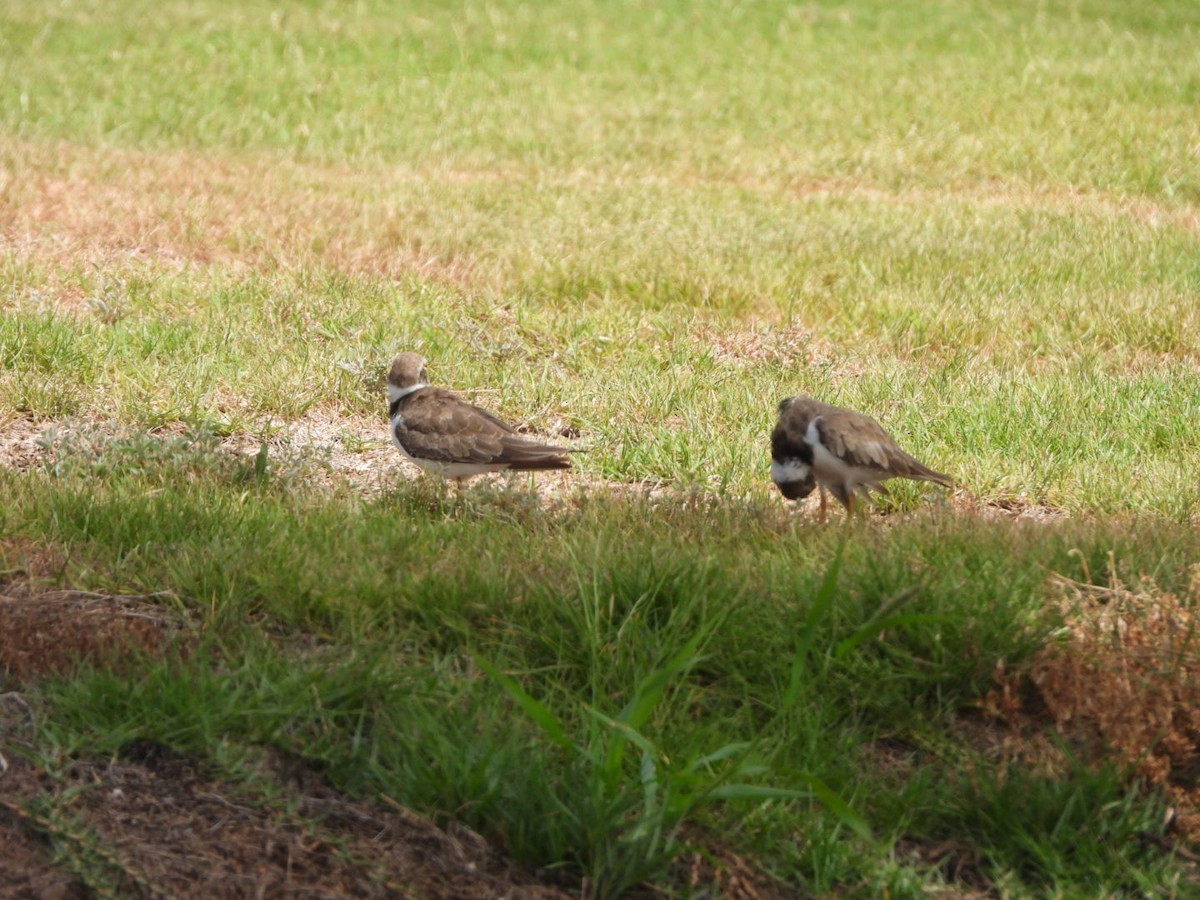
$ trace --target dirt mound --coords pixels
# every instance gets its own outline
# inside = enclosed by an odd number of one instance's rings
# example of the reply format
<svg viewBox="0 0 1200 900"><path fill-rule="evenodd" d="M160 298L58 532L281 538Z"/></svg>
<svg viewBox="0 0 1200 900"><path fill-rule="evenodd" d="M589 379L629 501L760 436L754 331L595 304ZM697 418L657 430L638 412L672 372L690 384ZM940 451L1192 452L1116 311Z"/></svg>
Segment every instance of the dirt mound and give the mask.
<svg viewBox="0 0 1200 900"><path fill-rule="evenodd" d="M522 898L548 900L569 895L504 861L481 837L462 827L444 829L402 807L355 802L313 782L291 795L287 809L262 801L245 789L210 775L198 763L155 744L131 746L118 762L85 761L74 764L59 779L7 750L0 779L0 845L5 846L5 864L0 871L0 896L62 898L90 896L93 890L126 897L191 896L222 897L323 897ZM48 851L52 847L60 865L52 867Z"/></svg>
<svg viewBox="0 0 1200 900"><path fill-rule="evenodd" d="M0 868L0 896L30 898L203 896L208 897L283 897L558 898L568 896L551 883L508 862L480 836L460 825L440 826L384 798L377 803L356 801L333 790L312 770L265 755L254 789L218 778L201 763L155 744L130 745L116 761L85 760L55 764L53 773L39 765L36 711L19 691L0 693L0 844L5 862ZM169 610L170 598L107 595L78 591L43 591L24 581L0 584L0 684L29 684L41 676L66 673L81 659L119 667L131 652L186 651L188 629L181 616Z"/></svg>
<svg viewBox="0 0 1200 900"><path fill-rule="evenodd" d="M158 652L180 629L179 623L161 604L144 597L111 595L80 591L38 591L23 583L0 585L0 674L20 682L43 675L65 673L79 661L113 660L130 651Z"/></svg>

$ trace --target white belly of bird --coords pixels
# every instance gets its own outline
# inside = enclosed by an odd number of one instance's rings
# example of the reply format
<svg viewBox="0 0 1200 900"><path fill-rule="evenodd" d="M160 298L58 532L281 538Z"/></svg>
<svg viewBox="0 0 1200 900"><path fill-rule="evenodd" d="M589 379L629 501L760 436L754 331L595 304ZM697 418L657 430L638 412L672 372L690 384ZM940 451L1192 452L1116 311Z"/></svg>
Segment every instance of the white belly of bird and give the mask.
<svg viewBox="0 0 1200 900"><path fill-rule="evenodd" d="M817 427L820 417L812 419L805 434L805 441L812 450L813 456L812 471L817 480L824 485L843 483L847 494L852 494L857 487L866 484L876 484L886 479L889 475L876 469L851 465L829 451L821 441Z"/></svg>
<svg viewBox="0 0 1200 900"><path fill-rule="evenodd" d="M508 464L496 464L453 462L446 462L418 459L410 456L409 459L424 470L448 478L464 478L482 474L503 471L508 468Z"/></svg>

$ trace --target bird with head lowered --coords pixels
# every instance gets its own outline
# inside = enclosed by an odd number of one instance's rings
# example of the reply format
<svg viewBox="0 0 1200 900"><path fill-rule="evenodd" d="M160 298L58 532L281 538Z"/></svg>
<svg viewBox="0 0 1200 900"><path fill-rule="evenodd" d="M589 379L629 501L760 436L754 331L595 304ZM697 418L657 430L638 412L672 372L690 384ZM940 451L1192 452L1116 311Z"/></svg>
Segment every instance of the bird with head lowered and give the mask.
<svg viewBox="0 0 1200 900"><path fill-rule="evenodd" d="M788 397L778 405L779 418L771 437L771 478L786 499L800 500L818 486L821 492L820 521L826 520L826 489L849 511L856 493L871 501L871 492L888 493L882 482L892 477L901 477L953 487L955 481L949 476L932 470L900 448L896 442L873 418L855 411L819 402L809 397Z"/></svg>

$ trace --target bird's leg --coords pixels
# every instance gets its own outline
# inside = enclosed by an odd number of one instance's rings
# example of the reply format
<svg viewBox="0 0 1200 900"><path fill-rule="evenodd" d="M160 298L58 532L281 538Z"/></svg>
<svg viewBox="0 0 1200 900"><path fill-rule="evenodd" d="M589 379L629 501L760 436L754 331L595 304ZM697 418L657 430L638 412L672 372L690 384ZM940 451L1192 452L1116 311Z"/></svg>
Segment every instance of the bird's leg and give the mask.
<svg viewBox="0 0 1200 900"><path fill-rule="evenodd" d="M818 522L823 525L826 523L827 515L827 506L826 491L823 485L819 485L819 492L820 503L819 512Z"/></svg>
<svg viewBox="0 0 1200 900"><path fill-rule="evenodd" d="M874 509L885 510L886 508L881 500L875 496L876 492L880 497L890 497L890 492L882 483L869 483L864 486L863 495Z"/></svg>

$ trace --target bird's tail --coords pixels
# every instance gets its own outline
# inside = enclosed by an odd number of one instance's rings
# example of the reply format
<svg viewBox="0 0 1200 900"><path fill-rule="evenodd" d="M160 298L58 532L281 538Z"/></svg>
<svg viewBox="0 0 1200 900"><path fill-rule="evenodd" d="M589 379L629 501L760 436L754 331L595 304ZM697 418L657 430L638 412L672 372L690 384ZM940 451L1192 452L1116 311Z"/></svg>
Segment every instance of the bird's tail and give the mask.
<svg viewBox="0 0 1200 900"><path fill-rule="evenodd" d="M574 452L571 448L567 448L520 439L509 439L504 441L502 459L509 464L509 470L569 469L572 465L565 454Z"/></svg>
<svg viewBox="0 0 1200 900"><path fill-rule="evenodd" d="M525 471L571 469L570 460L563 456L545 456L543 457L532 457L516 460L510 463L509 471Z"/></svg>
<svg viewBox="0 0 1200 900"><path fill-rule="evenodd" d="M909 456L909 472L905 474L910 478L938 484L950 488L955 488L955 480L947 474L937 472L929 468L915 459Z"/></svg>

